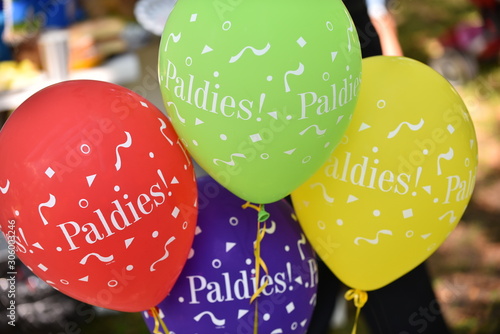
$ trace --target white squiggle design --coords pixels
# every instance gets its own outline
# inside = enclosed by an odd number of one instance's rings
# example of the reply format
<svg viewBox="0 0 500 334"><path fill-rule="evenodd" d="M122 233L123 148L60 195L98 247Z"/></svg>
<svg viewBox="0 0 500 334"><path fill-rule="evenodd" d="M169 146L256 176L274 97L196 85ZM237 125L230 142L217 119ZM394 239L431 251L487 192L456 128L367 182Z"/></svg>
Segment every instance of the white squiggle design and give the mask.
<svg viewBox="0 0 500 334"><path fill-rule="evenodd" d="M403 122L400 124L399 124L397 128L389 133L387 137L389 139L394 137L398 134L404 124L408 126L410 130L415 131L419 130L423 127L424 123L425 123L423 118L421 118L420 122L417 124L412 124L408 122Z"/></svg>
<svg viewBox="0 0 500 334"><path fill-rule="evenodd" d="M298 75L302 75L304 71L304 65L301 63L299 63L299 66L297 70L293 71L287 71L284 76L285 87L285 91L289 93L291 89L290 89L287 78L289 74Z"/></svg>
<svg viewBox="0 0 500 334"><path fill-rule="evenodd" d="M439 220L443 220L447 215L450 215L449 222L450 224L455 222L457 217L454 215L454 211L452 210L451 210L447 212L440 217L439 216Z"/></svg>
<svg viewBox="0 0 500 334"><path fill-rule="evenodd" d="M125 131L123 132L125 133L127 138L126 142L123 143L118 145L115 150L116 156L116 160L115 167L117 171L121 169L122 164L121 162L121 158L118 150L119 150L120 147L127 148L128 148L131 146L132 142L132 138L129 132Z"/></svg>
<svg viewBox="0 0 500 334"><path fill-rule="evenodd" d="M48 222L41 212L41 208L45 207L49 208L53 208L54 207L56 203L56 199L54 195L50 194L49 195L49 201L42 203L38 206L38 211L41 218L44 224L44 225L48 225Z"/></svg>
<svg viewBox="0 0 500 334"><path fill-rule="evenodd" d="M180 33L177 35L176 35L172 33L168 36L164 51L166 52L167 50L170 39L172 39L174 43L180 42L179 41L181 37L181 33Z"/></svg>
<svg viewBox="0 0 500 334"><path fill-rule="evenodd" d="M11 181L7 180L5 187L0 187L0 190L2 194L6 194L8 191L10 186L10 182Z"/></svg>
<svg viewBox="0 0 500 334"><path fill-rule="evenodd" d="M453 148L450 147L447 153L445 153L438 155L437 163L437 167L438 171L437 174L440 175L442 174L441 166L440 163L441 159L450 160L454 157L454 153Z"/></svg>
<svg viewBox="0 0 500 334"><path fill-rule="evenodd" d="M317 298L317 294L315 292L312 297L310 299L309 304L312 305L316 303Z"/></svg>
<svg viewBox="0 0 500 334"><path fill-rule="evenodd" d="M244 154L238 153L233 153L235 154L231 154L230 158L232 159L230 161L226 161L219 159L213 159L213 163L218 166L219 166L218 162L221 162L227 165L231 166L235 166L235 162L233 159L233 157L236 157L247 158Z"/></svg>
<svg viewBox="0 0 500 334"><path fill-rule="evenodd" d="M348 51L351 51L352 47L351 42L351 35L352 34L354 30L353 25L352 27L352 22L349 28L347 28L348 45ZM350 32L352 33L350 34L349 32Z"/></svg>
<svg viewBox="0 0 500 334"><path fill-rule="evenodd" d="M311 125L299 133L300 135L304 135L309 129L314 128L316 129L316 134L318 135L322 135L328 130L321 130L318 125Z"/></svg>
<svg viewBox="0 0 500 334"><path fill-rule="evenodd" d="M254 55L259 56L261 56L268 52L271 46L268 42L267 45L262 49L257 49L251 46L247 46L242 49L238 54L230 58L229 63L233 63L240 59L246 50L248 49L252 51Z"/></svg>
<svg viewBox="0 0 500 334"><path fill-rule="evenodd" d="M79 263L83 265L85 265L90 257L93 256L94 256L100 260L100 261L105 263L110 262L114 260L114 256L112 255L105 257L107 256L101 256L100 254L96 253L90 253L83 257Z"/></svg>
<svg viewBox="0 0 500 334"><path fill-rule="evenodd" d="M305 256L302 250L301 244L302 245L306 245L306 239L305 235L301 233L301 239L297 241L297 247L299 251L301 258L301 260L305 260Z"/></svg>
<svg viewBox="0 0 500 334"><path fill-rule="evenodd" d="M361 237L357 237L354 241L355 244L359 246L359 241L362 240L363 240L373 245L378 244L379 242L379 234L391 235L391 236L393 235L392 231L388 230L381 230L377 232L376 237L375 239L369 239Z"/></svg>
<svg viewBox="0 0 500 334"><path fill-rule="evenodd" d="M167 246L175 240L176 238L172 236L165 244L164 247L165 252L164 256L160 258L160 259L156 261L150 266L150 271L152 272L157 270L153 267L159 262L163 261L169 257L169 251L167 250Z"/></svg>
<svg viewBox="0 0 500 334"><path fill-rule="evenodd" d="M177 107L174 102L168 102L167 105L168 107L173 106L175 109L176 114L181 123L186 123L186 120L180 116L179 112L178 111Z"/></svg>
<svg viewBox="0 0 500 334"><path fill-rule="evenodd" d="M189 167L191 164L191 160L185 148L181 143L179 139L177 140L177 144L180 148L183 153L188 164Z"/></svg>
<svg viewBox="0 0 500 334"><path fill-rule="evenodd" d="M195 321L199 322L203 316L208 315L210 318L213 324L217 326L224 326L225 324L225 319L218 319L212 312L208 311L205 311L195 316L194 319Z"/></svg>
<svg viewBox="0 0 500 334"><path fill-rule="evenodd" d="M160 130L162 134L172 146L174 145L173 141L162 131L167 128L167 126L165 122L160 118L157 119L160 121L161 125Z"/></svg>
<svg viewBox="0 0 500 334"><path fill-rule="evenodd" d="M276 230L276 226L277 226L275 221L271 220L271 225L270 227L265 229L265 233L268 234L274 234Z"/></svg>
<svg viewBox="0 0 500 334"><path fill-rule="evenodd" d="M327 193L327 191L325 185L321 183L313 183L315 184L311 184L310 187L312 189L319 186L322 190L323 194L323 198L329 203L333 203L334 202L334 198L330 197Z"/></svg>

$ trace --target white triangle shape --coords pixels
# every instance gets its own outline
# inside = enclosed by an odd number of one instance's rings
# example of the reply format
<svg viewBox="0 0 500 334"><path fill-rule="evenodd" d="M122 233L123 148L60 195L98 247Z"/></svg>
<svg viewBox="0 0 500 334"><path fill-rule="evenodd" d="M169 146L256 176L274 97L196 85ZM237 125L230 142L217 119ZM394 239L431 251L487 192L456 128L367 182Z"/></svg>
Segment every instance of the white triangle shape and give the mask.
<svg viewBox="0 0 500 334"><path fill-rule="evenodd" d="M430 185L428 186L424 186L423 189L429 194L431 194L431 186Z"/></svg>
<svg viewBox="0 0 500 334"><path fill-rule="evenodd" d="M420 236L424 239L426 239L430 236L431 236L432 233L427 233L429 234L422 235Z"/></svg>
<svg viewBox="0 0 500 334"><path fill-rule="evenodd" d="M334 62L338 53L339 52L331 52L332 62Z"/></svg>
<svg viewBox="0 0 500 334"><path fill-rule="evenodd" d="M310 203L309 201L303 201L304 206L307 207L311 204Z"/></svg>
<svg viewBox="0 0 500 334"><path fill-rule="evenodd" d="M88 282L89 278L89 276L84 276L86 277L83 277L77 280L80 280L78 281Z"/></svg>
<svg viewBox="0 0 500 334"><path fill-rule="evenodd" d="M344 115L340 115L337 120L337 124L340 123L341 120L343 119Z"/></svg>
<svg viewBox="0 0 500 334"><path fill-rule="evenodd" d="M178 179L174 176L172 180L171 179L171 184L179 184L179 183Z"/></svg>
<svg viewBox="0 0 500 334"><path fill-rule="evenodd" d="M277 112L275 111L271 112L269 112L268 115L269 115L273 118L277 120L278 119Z"/></svg>
<svg viewBox="0 0 500 334"><path fill-rule="evenodd" d="M205 45L201 53L202 54L203 54L213 51L213 49L207 45Z"/></svg>
<svg viewBox="0 0 500 334"><path fill-rule="evenodd" d="M126 248L128 248L135 238L130 238L125 240L125 244Z"/></svg>
<svg viewBox="0 0 500 334"><path fill-rule="evenodd" d="M196 226L195 233L195 235L197 235L201 233L202 233L202 231L200 227L198 226Z"/></svg>
<svg viewBox="0 0 500 334"><path fill-rule="evenodd" d="M44 250L42 246L41 247L40 243L36 242L38 243L33 243L35 244L31 245L42 250Z"/></svg>
<svg viewBox="0 0 500 334"><path fill-rule="evenodd" d="M89 187L91 187L96 177L96 174L92 175L86 177Z"/></svg>
<svg viewBox="0 0 500 334"><path fill-rule="evenodd" d="M362 123L360 126L360 127L358 131L359 132L365 130L369 128L371 128L371 126L365 123Z"/></svg>
<svg viewBox="0 0 500 334"><path fill-rule="evenodd" d="M358 200L358 198L352 195L349 195L347 202L348 203L350 203Z"/></svg>
<svg viewBox="0 0 500 334"><path fill-rule="evenodd" d="M296 282L301 285L303 284L303 281L301 276L299 276L295 279L295 283Z"/></svg>
<svg viewBox="0 0 500 334"><path fill-rule="evenodd" d="M205 123L201 120L197 118L196 117L195 124L196 125L204 124Z"/></svg>
<svg viewBox="0 0 500 334"><path fill-rule="evenodd" d="M241 319L244 315L248 313L250 311L241 309L239 310L238 311L238 319Z"/></svg>
<svg viewBox="0 0 500 334"><path fill-rule="evenodd" d="M300 324L302 327L306 327L305 326L307 322L307 318L303 320Z"/></svg>
<svg viewBox="0 0 500 334"><path fill-rule="evenodd" d="M236 247L236 243L230 242L226 242L226 253L230 251L235 245Z"/></svg>
<svg viewBox="0 0 500 334"><path fill-rule="evenodd" d="M475 141L472 139L470 141L470 146L472 150Z"/></svg>
<svg viewBox="0 0 500 334"><path fill-rule="evenodd" d="M291 150L283 152L286 154L291 155L295 152L296 149L293 149Z"/></svg>

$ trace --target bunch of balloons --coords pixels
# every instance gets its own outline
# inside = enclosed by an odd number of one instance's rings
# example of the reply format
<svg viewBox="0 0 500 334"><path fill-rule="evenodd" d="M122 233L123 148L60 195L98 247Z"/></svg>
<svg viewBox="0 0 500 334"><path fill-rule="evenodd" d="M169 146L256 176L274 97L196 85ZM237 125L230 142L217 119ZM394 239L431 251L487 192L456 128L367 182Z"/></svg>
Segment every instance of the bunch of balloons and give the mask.
<svg viewBox="0 0 500 334"><path fill-rule="evenodd" d="M59 83L37 92L16 110L0 132L0 225L5 236L16 244L17 255L35 274L63 293L92 305L128 312L141 312L151 332L206 333L250 333L257 327L266 333L305 333L316 299L317 276L314 250L340 280L353 289L367 291L385 286L417 266L433 253L457 225L473 192L477 167L477 144L473 123L461 98L446 80L423 63L401 57L374 57L361 60L360 44L352 20L341 1L253 0L230 5L202 0L178 0L165 26L159 50L159 82L169 119L151 103L128 89L110 83L77 80ZM191 156L211 177L196 179ZM281 199L290 194L297 214Z"/></svg>

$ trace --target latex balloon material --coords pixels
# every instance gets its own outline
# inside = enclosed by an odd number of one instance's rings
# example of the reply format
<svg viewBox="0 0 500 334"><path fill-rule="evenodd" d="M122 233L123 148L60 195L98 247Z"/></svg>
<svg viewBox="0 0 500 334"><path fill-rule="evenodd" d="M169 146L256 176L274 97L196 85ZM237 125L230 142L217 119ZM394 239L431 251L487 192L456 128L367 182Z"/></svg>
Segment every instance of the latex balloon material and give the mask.
<svg viewBox="0 0 500 334"><path fill-rule="evenodd" d="M251 208L242 209L243 201L218 184L209 177L198 178L200 211L197 230L189 260L169 296L158 305L160 315L171 333L196 333L200 334L235 333L253 333L254 325L255 301L250 304L250 299L256 290L255 260L253 246L257 232L257 211ZM269 274L265 275L261 269L259 286L267 278L269 283L258 298L258 333L305 333L309 324L316 299L317 285L317 269L315 257L310 245L301 231L289 204L283 201L264 206L271 216L266 223L266 233L261 243L261 256L267 266ZM143 312L144 320L152 333L154 329L154 321L149 312Z"/></svg>
<svg viewBox="0 0 500 334"><path fill-rule="evenodd" d="M352 21L342 1L254 0L229 4L199 0L179 0L169 17L162 36L159 54L159 76L163 99L176 130L189 151L205 171L239 197L254 203L270 203L283 198L309 178L327 159L347 128L357 97L360 83L361 55L359 41Z"/></svg>
<svg viewBox="0 0 500 334"><path fill-rule="evenodd" d="M167 295L181 271L190 250L196 225L197 211L196 205L197 193L192 164L167 118L153 105L132 91L113 84L95 81L68 81L51 86L36 93L15 110L0 133L0 187L0 221L3 232L9 241L16 244L16 255L37 275L53 287L74 298L90 304L116 310L135 312L153 307Z"/></svg>
<svg viewBox="0 0 500 334"><path fill-rule="evenodd" d="M293 202L303 229L316 251L334 273L347 285L361 290L373 290L388 284L412 269L429 257L453 230L463 214L473 191L477 166L477 143L473 123L461 98L448 82L428 66L407 58L379 56L363 60L363 79L358 104L351 124L342 142L323 166L314 176L292 194Z"/></svg>

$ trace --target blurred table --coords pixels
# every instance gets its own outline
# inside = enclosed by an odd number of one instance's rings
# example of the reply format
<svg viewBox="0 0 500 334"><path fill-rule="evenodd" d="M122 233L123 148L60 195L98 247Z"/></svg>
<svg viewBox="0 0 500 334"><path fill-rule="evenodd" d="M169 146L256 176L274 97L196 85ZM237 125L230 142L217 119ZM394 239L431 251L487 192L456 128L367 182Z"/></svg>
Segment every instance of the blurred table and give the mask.
<svg viewBox="0 0 500 334"><path fill-rule="evenodd" d="M72 71L68 80L89 79L109 82L122 85L138 80L141 74L141 70L139 58L135 53L128 53L115 56L100 66L83 70ZM42 77L39 83L25 88L12 91L6 91L0 92L0 112L14 110L28 98L35 93L40 90L59 81L52 81Z"/></svg>

